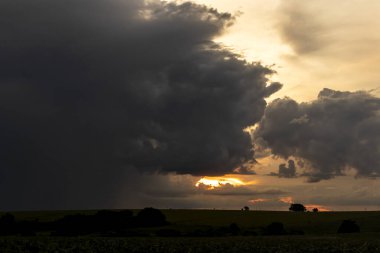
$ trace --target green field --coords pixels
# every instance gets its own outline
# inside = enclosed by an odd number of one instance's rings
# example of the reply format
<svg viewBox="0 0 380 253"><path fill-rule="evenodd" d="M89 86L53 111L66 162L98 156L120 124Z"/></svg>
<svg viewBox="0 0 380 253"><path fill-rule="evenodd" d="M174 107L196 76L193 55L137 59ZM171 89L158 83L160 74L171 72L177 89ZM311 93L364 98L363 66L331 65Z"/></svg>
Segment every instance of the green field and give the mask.
<svg viewBox="0 0 380 253"><path fill-rule="evenodd" d="M249 252L256 253L288 253L292 252L307 253L326 253L330 252L339 253L373 253L380 252L380 239L374 239L370 240L351 237L327 237L323 238L317 237L240 237L214 238L94 238L90 237L70 238L0 238L0 250L5 253L10 252L14 253L25 252L29 252L33 253L38 252L66 253L103 252L120 253L124 252L139 253L208 253L244 253Z"/></svg>
<svg viewBox="0 0 380 253"><path fill-rule="evenodd" d="M380 252L380 212L323 212L315 213L307 212L303 213L268 211L241 211L207 210L161 210L165 215L170 223L166 228L185 232L197 229L211 229L223 227L228 227L231 223L235 223L243 230L249 230L258 232L256 236L192 237L163 238L150 236L140 237L98 237L93 235L77 237L53 237L42 234L33 237L7 236L0 237L0 252L145 252L240 252L367 252ZM11 212L19 220L29 220L52 221L69 214L94 214L97 210L88 210L86 211L51 211ZM305 235L267 236L263 236L258 233L269 224L276 221L283 223L287 231L297 230L303 231ZM356 234L337 234L337 230L341 222L347 219L355 220L360 227L361 232ZM140 210L134 210L135 214Z"/></svg>
<svg viewBox="0 0 380 253"><path fill-rule="evenodd" d="M161 210L165 215L171 224L170 227L182 230L195 228L228 226L232 223L236 223L240 228L253 228L258 229L266 226L272 222L282 222L286 229L295 229L304 231L308 235L322 235L335 234L341 222L347 219L355 220L360 227L362 233L379 233L380 237L380 211L340 212L317 212L319 213L305 212L263 211L217 210L174 210ZM72 214L94 214L97 210L89 210L85 211L75 210L69 211L43 211L11 212L19 220L33 220L38 219L41 221L52 221L61 218L65 215ZM133 211L137 213L138 209Z"/></svg>

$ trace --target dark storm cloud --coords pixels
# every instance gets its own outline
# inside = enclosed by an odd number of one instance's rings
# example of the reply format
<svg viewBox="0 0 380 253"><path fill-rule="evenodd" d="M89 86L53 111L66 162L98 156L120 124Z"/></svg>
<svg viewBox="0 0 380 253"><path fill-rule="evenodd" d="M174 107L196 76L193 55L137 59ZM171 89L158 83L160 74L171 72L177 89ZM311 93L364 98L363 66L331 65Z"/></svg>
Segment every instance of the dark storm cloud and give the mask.
<svg viewBox="0 0 380 253"><path fill-rule="evenodd" d="M304 162L304 166L309 169L306 174L311 182L327 179L337 175L342 175L346 169L354 168L357 172L357 176L373 177L379 175L380 171L380 99L364 91L352 92L341 92L328 89L324 89L319 94L318 99L309 103L299 103L289 98L275 100L267 107L264 115L254 135L262 146L265 142L266 147L270 148L273 154L285 158L292 156Z"/></svg>
<svg viewBox="0 0 380 253"><path fill-rule="evenodd" d="M5 0L0 2L0 56L0 153L0 186L1 206L13 208L60 208L78 204L91 206L106 205L124 184L133 184L133 174L128 172L132 168L142 171L176 172L180 174L207 175L219 175L230 172L252 160L251 139L242 129L259 121L266 106L265 99L282 86L277 83L268 85L266 76L272 74L271 70L258 64L250 64L211 41L233 23L234 19L230 14L190 3L177 4L155 1L148 4L135 0L84 0L50 1Z"/></svg>
<svg viewBox="0 0 380 253"><path fill-rule="evenodd" d="M296 173L296 166L294 161L290 159L289 161L288 159L288 165L287 167L285 163L279 165L279 168L278 173L270 173L271 176L276 176L284 178L293 178L297 176Z"/></svg>

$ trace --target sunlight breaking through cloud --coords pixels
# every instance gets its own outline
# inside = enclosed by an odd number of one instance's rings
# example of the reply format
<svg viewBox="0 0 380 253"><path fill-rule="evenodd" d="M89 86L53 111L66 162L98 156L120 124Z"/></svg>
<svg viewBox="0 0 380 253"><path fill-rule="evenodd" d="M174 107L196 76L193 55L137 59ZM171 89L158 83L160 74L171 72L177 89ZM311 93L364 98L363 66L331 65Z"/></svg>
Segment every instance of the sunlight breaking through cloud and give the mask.
<svg viewBox="0 0 380 253"><path fill-rule="evenodd" d="M206 186L208 190L209 190L216 189L214 188L225 186L223 185L240 186L246 185L248 184L243 182L239 179L235 178L231 178L211 177L202 177L195 185L196 187L200 187L201 185Z"/></svg>

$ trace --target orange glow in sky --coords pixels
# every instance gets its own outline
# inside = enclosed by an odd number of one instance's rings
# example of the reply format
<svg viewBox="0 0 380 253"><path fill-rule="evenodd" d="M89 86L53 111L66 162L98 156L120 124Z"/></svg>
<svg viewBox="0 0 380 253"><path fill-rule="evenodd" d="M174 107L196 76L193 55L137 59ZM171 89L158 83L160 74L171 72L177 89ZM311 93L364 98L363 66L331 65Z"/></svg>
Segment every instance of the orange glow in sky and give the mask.
<svg viewBox="0 0 380 253"><path fill-rule="evenodd" d="M282 197L278 200L284 203L286 203L290 204L294 203L294 201L293 197L289 196L287 197Z"/></svg>
<svg viewBox="0 0 380 253"><path fill-rule="evenodd" d="M304 206L308 209L307 210L311 211L315 208L319 209L317 210L320 211L325 212L330 211L331 211L331 210L324 206L320 205L316 205L310 204L311 205L306 205Z"/></svg>
<svg viewBox="0 0 380 253"><path fill-rule="evenodd" d="M199 185L203 185L207 186L208 189L214 189L221 186L226 185L239 186L246 185L246 183L242 182L240 179L227 177L203 177L194 185L197 187L201 186Z"/></svg>

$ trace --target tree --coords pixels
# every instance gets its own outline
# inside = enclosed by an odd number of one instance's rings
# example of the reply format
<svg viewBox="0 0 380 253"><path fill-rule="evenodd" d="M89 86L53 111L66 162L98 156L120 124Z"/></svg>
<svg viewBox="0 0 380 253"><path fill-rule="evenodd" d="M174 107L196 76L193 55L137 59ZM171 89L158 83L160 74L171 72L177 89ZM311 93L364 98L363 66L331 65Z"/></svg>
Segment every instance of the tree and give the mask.
<svg viewBox="0 0 380 253"><path fill-rule="evenodd" d="M318 208L313 208L312 211L314 212L318 212L319 211Z"/></svg>
<svg viewBox="0 0 380 253"><path fill-rule="evenodd" d="M290 211L299 212L305 212L306 210L305 206L301 204L297 203L293 203L295 204L291 204L291 206L289 208Z"/></svg>
<svg viewBox="0 0 380 253"><path fill-rule="evenodd" d="M242 210L247 211L251 210L250 209L248 206L244 206L242 209Z"/></svg>

